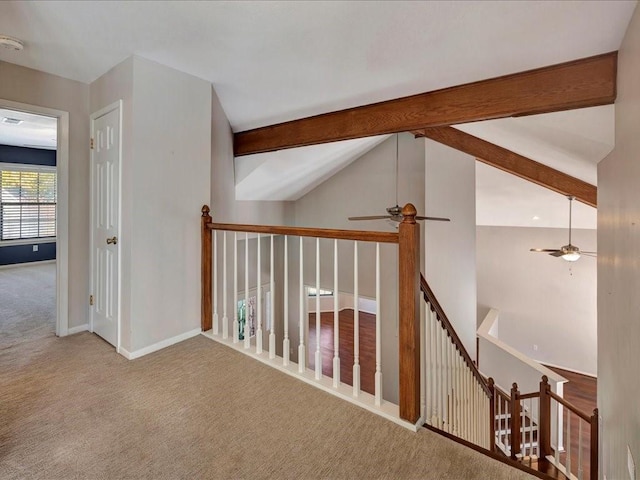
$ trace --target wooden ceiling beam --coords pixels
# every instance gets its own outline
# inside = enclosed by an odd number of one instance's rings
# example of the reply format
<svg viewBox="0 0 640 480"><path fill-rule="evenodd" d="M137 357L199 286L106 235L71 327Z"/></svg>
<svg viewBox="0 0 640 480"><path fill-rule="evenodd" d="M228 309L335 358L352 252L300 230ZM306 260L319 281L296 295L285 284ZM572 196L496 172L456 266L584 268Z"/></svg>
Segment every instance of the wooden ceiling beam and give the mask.
<svg viewBox="0 0 640 480"><path fill-rule="evenodd" d="M434 127L413 131L416 136L428 138L473 156L479 161L537 184L564 195L571 195L581 202L591 206L597 209L597 187L538 162L486 141L452 127Z"/></svg>
<svg viewBox="0 0 640 480"><path fill-rule="evenodd" d="M617 52L605 54L514 74L387 101L296 120L237 133L234 136L234 155L239 156L376 135L410 131L427 127L440 126L514 116L521 116L610 104L614 102L616 97Z"/></svg>

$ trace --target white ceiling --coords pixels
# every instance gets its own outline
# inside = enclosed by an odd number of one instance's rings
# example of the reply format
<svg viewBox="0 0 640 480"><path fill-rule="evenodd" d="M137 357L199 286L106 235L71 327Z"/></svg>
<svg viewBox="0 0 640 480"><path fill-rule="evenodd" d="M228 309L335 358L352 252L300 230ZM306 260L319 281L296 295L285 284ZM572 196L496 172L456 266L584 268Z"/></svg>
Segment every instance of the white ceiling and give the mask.
<svg viewBox="0 0 640 480"><path fill-rule="evenodd" d="M0 109L0 144L18 146L48 149L55 149L57 141L57 119L50 117L12 110ZM12 124L3 122L7 118L20 120L21 124Z"/></svg>
<svg viewBox="0 0 640 480"><path fill-rule="evenodd" d="M0 33L24 39L26 48L21 52L0 49L0 59L88 83L133 53L212 82L235 131L469 82L617 50L636 4L635 1L601 1L318 1L310 2L276 1L271 2L143 1L139 2L93 1L0 1Z"/></svg>
<svg viewBox="0 0 640 480"><path fill-rule="evenodd" d="M637 1L625 1L359 1L271 2L249 1L147 1L143 2L89 1L0 1L0 32L26 41L22 53L0 48L0 59L84 82L93 81L132 53L211 81L235 131L465 83L618 50ZM461 129L595 183L595 163L608 152L613 127L612 106L600 111L573 112L463 125ZM481 221L506 222L505 209L511 211L527 189L530 205L540 205L547 192L531 184L526 190L514 184L521 181L497 172L485 174L479 166L479 209L490 209ZM267 165L259 158L238 166L240 196L243 182ZM289 190L278 193L265 188L265 195L293 197L301 193ZM313 148L319 158L329 159L330 146ZM497 195L499 191L520 194L518 201ZM486 189L502 176L502 188ZM331 168L316 173L320 179L327 175Z"/></svg>

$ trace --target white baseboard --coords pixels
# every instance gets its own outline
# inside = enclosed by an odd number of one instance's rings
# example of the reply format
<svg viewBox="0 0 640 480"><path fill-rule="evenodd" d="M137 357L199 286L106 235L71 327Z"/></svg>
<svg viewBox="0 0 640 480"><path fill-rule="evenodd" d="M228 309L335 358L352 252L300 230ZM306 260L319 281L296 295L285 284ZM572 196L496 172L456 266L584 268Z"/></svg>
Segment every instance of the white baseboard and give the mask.
<svg viewBox="0 0 640 480"><path fill-rule="evenodd" d="M67 335L70 335L78 333L89 330L89 324L83 324L83 325L72 327L67 330Z"/></svg>
<svg viewBox="0 0 640 480"><path fill-rule="evenodd" d="M546 362L540 362L542 365L556 368L585 376L587 376L593 378L597 378L597 374L590 373L570 368L563 366L553 364Z"/></svg>
<svg viewBox="0 0 640 480"><path fill-rule="evenodd" d="M121 347L119 353L129 360L133 360L157 351L183 341L196 336L200 334L202 330L197 328L170 338L137 350L132 352L130 352Z"/></svg>
<svg viewBox="0 0 640 480"><path fill-rule="evenodd" d="M25 262L13 264L4 265L0 265L0 270L4 269L15 268L30 266L49 264L54 264L56 263L56 259L51 259L53 260L48 260L29 262Z"/></svg>

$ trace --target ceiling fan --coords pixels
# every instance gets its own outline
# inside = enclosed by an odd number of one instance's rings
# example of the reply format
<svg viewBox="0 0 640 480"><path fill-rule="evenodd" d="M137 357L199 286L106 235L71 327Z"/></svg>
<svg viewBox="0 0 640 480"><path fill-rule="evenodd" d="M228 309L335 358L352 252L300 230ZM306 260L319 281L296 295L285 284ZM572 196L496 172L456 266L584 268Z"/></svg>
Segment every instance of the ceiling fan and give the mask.
<svg viewBox="0 0 640 480"><path fill-rule="evenodd" d="M348 220L352 221L371 220L376 220L387 219L398 223L403 220L402 209L398 204L398 149L399 151L398 142L398 134L396 134L396 141L395 176L396 177L395 192L396 202L395 206L389 207L386 208L387 215L378 215L364 216L348 217ZM449 218L418 216L417 216L414 219L419 220L446 221L450 221Z"/></svg>
<svg viewBox="0 0 640 480"><path fill-rule="evenodd" d="M572 262L577 261L582 255L586 256L597 257L597 252L582 251L576 246L571 244L572 202L576 197L571 196L567 196L569 203L569 241L567 245L563 246L559 249L547 249L533 248L529 251L547 253L552 256L556 257L560 257L567 261Z"/></svg>

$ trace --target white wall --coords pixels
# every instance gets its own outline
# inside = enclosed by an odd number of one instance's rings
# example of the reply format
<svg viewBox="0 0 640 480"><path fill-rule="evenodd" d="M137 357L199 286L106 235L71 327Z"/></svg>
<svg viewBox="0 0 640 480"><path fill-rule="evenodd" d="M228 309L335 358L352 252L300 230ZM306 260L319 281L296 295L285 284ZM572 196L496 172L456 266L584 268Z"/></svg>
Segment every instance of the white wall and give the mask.
<svg viewBox="0 0 640 480"><path fill-rule="evenodd" d="M386 214L385 208L395 205L395 159L396 155L395 138L392 137L371 150L335 175L295 202L295 222L297 226L387 231L395 231L395 225L390 225L386 220L354 222L348 220L347 216L372 215ZM383 298L381 302L382 337L383 397L397 403L398 389L397 284L397 245L382 244L381 249L381 273ZM401 134L399 146L399 205L412 202L421 214L424 210L424 142L413 138L411 134ZM359 293L370 298L375 298L375 245L359 242ZM339 242L339 291L353 293L353 242ZM333 289L333 241L324 239L321 243L321 258L326 259L321 266L321 288ZM304 243L305 254L305 285L315 285L315 246L312 239ZM298 266L298 241L290 245L290 292L297 292L299 279ZM291 302L289 319L292 346L298 346L298 298L294 295Z"/></svg>
<svg viewBox="0 0 640 480"><path fill-rule="evenodd" d="M200 323L200 235L198 226L201 206L210 197L211 140L211 83L167 67L135 57L134 64L133 116L134 120L132 218L132 303L133 351L199 327Z"/></svg>
<svg viewBox="0 0 640 480"><path fill-rule="evenodd" d="M475 359L476 343L476 253L475 231L476 227L475 208L475 158L430 140L425 140L425 203L427 216L449 217L452 222L426 222L425 240L426 264L424 271L426 279L471 357Z"/></svg>
<svg viewBox="0 0 640 480"><path fill-rule="evenodd" d="M628 444L638 468L640 461L640 376L638 374L638 351L640 344L640 260L640 134L640 26L640 9L636 8L619 51L618 66L616 112L616 145L614 151L598 165L598 366L598 404L603 424L601 439L602 450L601 463L603 473L610 479L628 479L626 448Z"/></svg>
<svg viewBox="0 0 640 480"><path fill-rule="evenodd" d="M91 85L91 110L95 111L120 98L124 99L123 126L122 205L121 246L123 270L122 301L122 348L133 353L162 341L198 328L200 324L200 243L199 226L200 208L210 197L211 135L211 87L208 82L135 56L123 62Z"/></svg>
<svg viewBox="0 0 640 480"><path fill-rule="evenodd" d="M526 355L542 363L592 375L597 374L597 322L596 318L597 267L596 258L584 257L573 263L542 253L529 252L530 248L558 248L568 242L568 229L513 227L498 227L478 226L477 231L477 259L478 315L481 320L491 307L500 310L499 339ZM573 229L572 243L587 251L596 251L596 230Z"/></svg>
<svg viewBox="0 0 640 480"><path fill-rule="evenodd" d="M89 87L85 84L35 70L0 61L0 99L69 112L69 195L68 199L69 211L69 269L68 273L69 311L68 325L70 328L83 325L88 323L88 284L89 272L87 266L89 262L89 151L88 147L89 129Z"/></svg>

